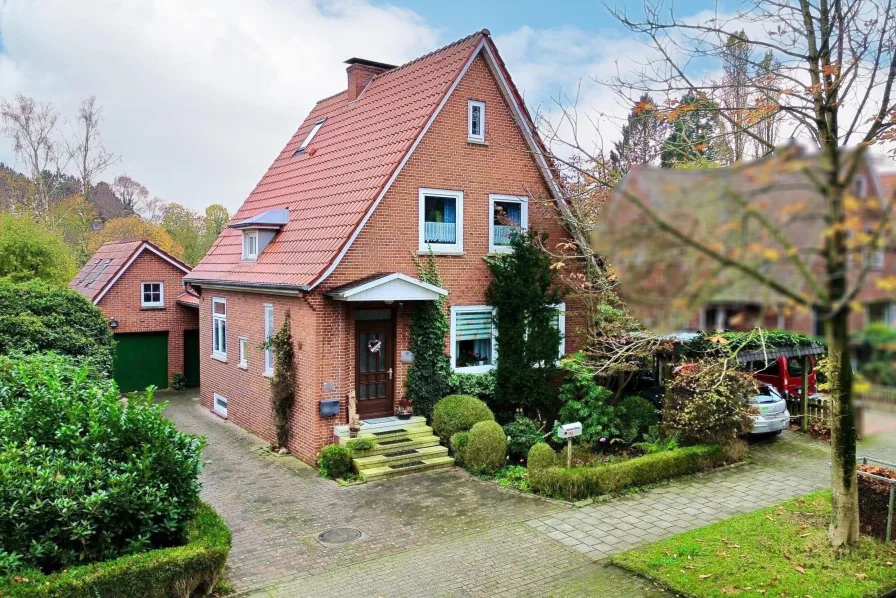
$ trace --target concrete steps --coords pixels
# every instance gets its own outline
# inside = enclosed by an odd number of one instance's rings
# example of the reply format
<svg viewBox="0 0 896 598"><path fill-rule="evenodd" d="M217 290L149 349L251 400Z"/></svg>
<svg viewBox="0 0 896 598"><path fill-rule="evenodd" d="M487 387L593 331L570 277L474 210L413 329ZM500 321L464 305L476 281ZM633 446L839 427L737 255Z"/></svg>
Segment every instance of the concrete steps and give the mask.
<svg viewBox="0 0 896 598"><path fill-rule="evenodd" d="M408 420L400 420L396 417L391 417L365 421L356 437L373 441L373 447L367 450L353 449L353 469L367 481L378 480L405 474L444 468L453 466L455 460L448 455L448 448L439 445L439 438L435 436L423 417L413 417ZM337 426L335 431L341 445L348 444L351 440L347 426Z"/></svg>

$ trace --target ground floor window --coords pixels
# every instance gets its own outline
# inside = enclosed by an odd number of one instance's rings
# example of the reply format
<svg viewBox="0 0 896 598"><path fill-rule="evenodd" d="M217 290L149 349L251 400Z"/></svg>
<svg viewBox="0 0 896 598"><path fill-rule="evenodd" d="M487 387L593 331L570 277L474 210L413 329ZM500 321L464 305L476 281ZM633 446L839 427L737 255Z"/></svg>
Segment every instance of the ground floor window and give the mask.
<svg viewBox="0 0 896 598"><path fill-rule="evenodd" d="M493 369L496 356L494 332L492 321L492 308L488 306L453 306L451 310L451 359L453 369L460 372L471 373L481 373Z"/></svg>
<svg viewBox="0 0 896 598"><path fill-rule="evenodd" d="M213 405L213 410L220 415L227 418L227 409L228 399L214 392L213 397L214 404Z"/></svg>
<svg viewBox="0 0 896 598"><path fill-rule="evenodd" d="M213 308L212 312L213 334L213 355L226 359L226 300L222 298L213 298L212 301Z"/></svg>

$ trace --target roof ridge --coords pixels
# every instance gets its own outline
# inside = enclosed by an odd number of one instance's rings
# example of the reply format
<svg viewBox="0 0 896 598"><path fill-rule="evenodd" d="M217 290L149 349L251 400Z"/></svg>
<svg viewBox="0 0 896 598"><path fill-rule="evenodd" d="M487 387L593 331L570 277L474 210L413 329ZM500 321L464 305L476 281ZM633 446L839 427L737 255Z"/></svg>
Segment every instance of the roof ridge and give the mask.
<svg viewBox="0 0 896 598"><path fill-rule="evenodd" d="M397 72L405 68L455 46L459 45L479 35L487 36L491 34L488 29L483 29L448 44L396 67L379 73L372 78L371 82L385 75Z"/></svg>

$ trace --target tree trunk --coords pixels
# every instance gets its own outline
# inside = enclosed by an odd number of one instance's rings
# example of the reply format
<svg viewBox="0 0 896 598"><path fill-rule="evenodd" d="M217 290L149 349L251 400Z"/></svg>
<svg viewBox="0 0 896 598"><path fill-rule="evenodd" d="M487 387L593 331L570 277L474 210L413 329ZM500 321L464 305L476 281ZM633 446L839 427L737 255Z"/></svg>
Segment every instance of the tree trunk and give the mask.
<svg viewBox="0 0 896 598"><path fill-rule="evenodd" d="M859 514L856 463L856 433L852 397L852 372L849 354L848 308L843 308L829 319L826 327L828 347L830 394L832 516L828 536L834 547L857 542L859 535Z"/></svg>

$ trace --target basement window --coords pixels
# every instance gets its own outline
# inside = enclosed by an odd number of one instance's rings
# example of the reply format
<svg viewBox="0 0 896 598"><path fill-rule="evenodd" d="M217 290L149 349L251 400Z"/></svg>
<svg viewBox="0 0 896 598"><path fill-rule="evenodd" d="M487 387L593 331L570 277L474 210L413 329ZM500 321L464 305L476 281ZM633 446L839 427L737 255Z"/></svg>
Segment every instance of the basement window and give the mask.
<svg viewBox="0 0 896 598"><path fill-rule="evenodd" d="M306 137L298 148L294 155L299 155L305 152L305 151L312 141L324 123L326 119L322 119L316 122L315 122L312 128Z"/></svg>

